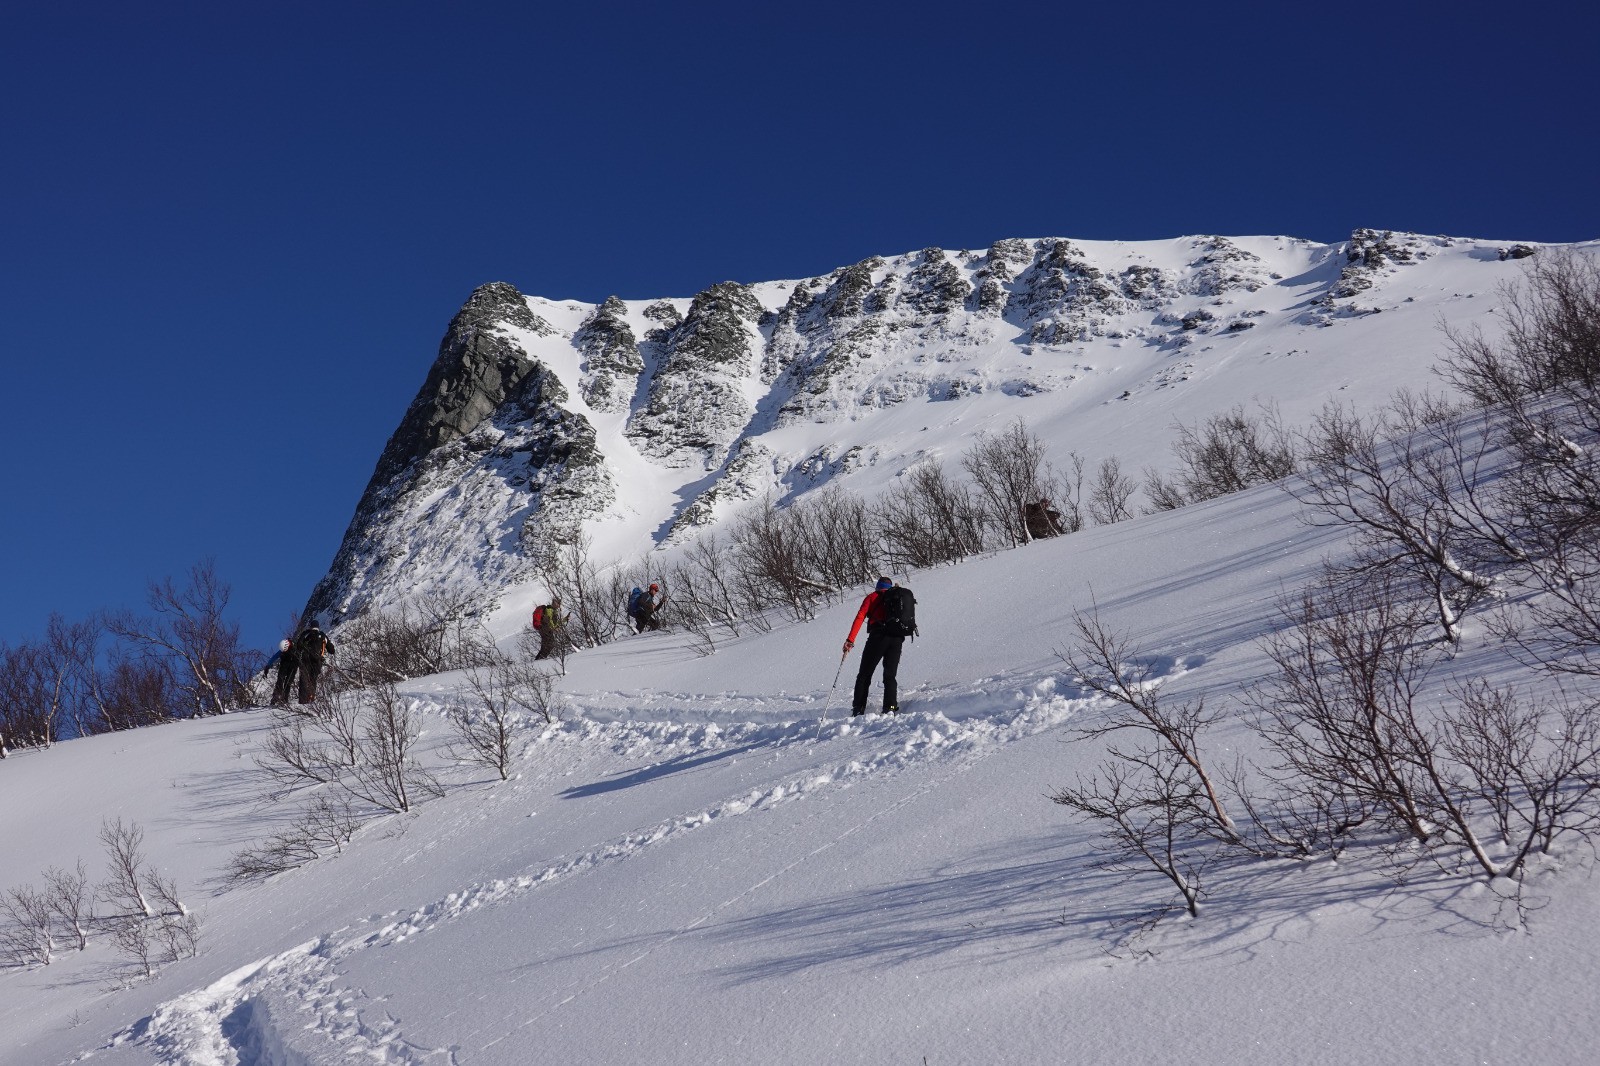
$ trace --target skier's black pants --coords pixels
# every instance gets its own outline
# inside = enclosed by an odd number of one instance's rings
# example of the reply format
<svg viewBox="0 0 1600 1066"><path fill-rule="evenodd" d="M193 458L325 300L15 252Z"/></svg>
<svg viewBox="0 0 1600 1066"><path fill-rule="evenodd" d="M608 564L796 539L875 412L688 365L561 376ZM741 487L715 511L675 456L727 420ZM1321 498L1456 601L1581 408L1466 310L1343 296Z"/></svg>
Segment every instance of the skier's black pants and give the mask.
<svg viewBox="0 0 1600 1066"><path fill-rule="evenodd" d="M884 706L886 711L897 707L897 672L905 638L876 632L870 633L863 649L861 665L856 678L852 711L860 713L865 710L874 672L881 660L883 667Z"/></svg>
<svg viewBox="0 0 1600 1066"><path fill-rule="evenodd" d="M297 670L297 661L292 659L280 658L272 701L272 705L279 706L287 704L291 694Z"/></svg>
<svg viewBox="0 0 1600 1066"><path fill-rule="evenodd" d="M323 665L323 660L316 658L307 658L300 663L299 703L305 704L315 701L317 684Z"/></svg>

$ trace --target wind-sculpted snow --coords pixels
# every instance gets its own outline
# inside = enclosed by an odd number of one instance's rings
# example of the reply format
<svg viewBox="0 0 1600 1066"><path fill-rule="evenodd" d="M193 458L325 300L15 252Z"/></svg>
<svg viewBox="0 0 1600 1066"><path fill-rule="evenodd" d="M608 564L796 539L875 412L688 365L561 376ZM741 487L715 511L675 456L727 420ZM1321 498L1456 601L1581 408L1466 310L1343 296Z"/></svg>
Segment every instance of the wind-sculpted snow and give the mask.
<svg viewBox="0 0 1600 1066"><path fill-rule="evenodd" d="M1080 695L1061 695L1055 678L1045 678L989 696L987 685L918 693L917 702L931 710L888 717L738 721L739 700L717 700L716 721L651 720L651 712L685 707L681 696L661 694L632 702L604 699L604 720L580 713L540 731L529 762L563 766L563 753L607 748L630 762L648 762L639 779L676 772L674 767L734 750L752 759L771 754L778 772L762 786L726 796L718 802L667 817L547 865L512 876L468 885L411 911L378 915L244 967L206 988L169 1000L138 1024L112 1038L112 1046L133 1042L171 1066L324 1066L353 1061L414 1066L460 1062L456 1047L427 1047L407 1037L405 1018L388 1015L382 1002L342 978L356 957L401 945L488 908L537 907L538 890L673 844L689 833L713 832L731 819L757 817L819 795L942 765L952 767L994 754L1013 741L1059 727L1091 702ZM797 699L777 713L814 709ZM589 782L594 789L626 787L628 782ZM775 710L764 701L749 701L750 709Z"/></svg>

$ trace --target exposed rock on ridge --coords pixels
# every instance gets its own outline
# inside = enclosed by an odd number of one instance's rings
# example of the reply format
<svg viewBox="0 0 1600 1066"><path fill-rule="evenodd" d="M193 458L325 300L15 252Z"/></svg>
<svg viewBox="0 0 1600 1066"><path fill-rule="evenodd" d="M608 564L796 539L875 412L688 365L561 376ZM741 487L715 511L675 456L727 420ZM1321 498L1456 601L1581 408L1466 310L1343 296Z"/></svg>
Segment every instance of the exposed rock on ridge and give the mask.
<svg viewBox="0 0 1600 1066"><path fill-rule="evenodd" d="M741 385L751 374L755 363L754 344L764 311L747 286L725 281L696 296L686 317L664 338L665 353L653 376L646 405L629 421L627 436L641 453L670 467L686 466L698 461L710 469L718 465L753 413L754 407Z"/></svg>
<svg viewBox="0 0 1600 1066"><path fill-rule="evenodd" d="M574 336L574 342L584 357L583 374L583 398L590 407L600 411L625 411L632 398L638 376L645 368L634 333L626 321L627 307L619 298L612 295L585 322Z"/></svg>
<svg viewBox="0 0 1600 1066"><path fill-rule="evenodd" d="M569 396L559 380L517 342L516 331L547 337L557 333L512 285L497 282L478 288L451 321L427 378L383 451L331 567L310 598L305 610L331 621L363 609L379 589L385 599L439 590L466 569L493 586L511 580L528 569L536 547L604 508L615 495L587 419L566 409ZM432 559L447 544L449 560ZM462 530L482 531L479 537L462 536Z"/></svg>
<svg viewBox="0 0 1600 1066"><path fill-rule="evenodd" d="M887 407L950 404L925 416L927 427L963 419L968 397L986 396L983 418L1016 400L1094 387L1093 379L1121 373L1122 400L1144 390L1191 388L1233 358L1298 358L1301 348L1273 355L1286 330L1325 325L1399 306L1388 280L1456 243L1451 239L1359 229L1338 245L1269 237L1189 237L1147 242L1074 242L1059 238L1000 240L985 250L926 249L886 258L877 255L813 278L749 285L725 281L687 300L605 300L597 305L529 299L502 282L476 290L450 324L434 366L384 450L330 572L312 596L311 608L336 618L437 588L463 591L485 606L506 586L532 579L540 556L578 528L642 550L682 541L770 491L782 500L907 455L848 426ZM815 435L804 423L839 423L836 443L818 450ZM1524 250L1476 249L1470 262L1500 261ZM612 470L628 472L629 498L620 500Z"/></svg>

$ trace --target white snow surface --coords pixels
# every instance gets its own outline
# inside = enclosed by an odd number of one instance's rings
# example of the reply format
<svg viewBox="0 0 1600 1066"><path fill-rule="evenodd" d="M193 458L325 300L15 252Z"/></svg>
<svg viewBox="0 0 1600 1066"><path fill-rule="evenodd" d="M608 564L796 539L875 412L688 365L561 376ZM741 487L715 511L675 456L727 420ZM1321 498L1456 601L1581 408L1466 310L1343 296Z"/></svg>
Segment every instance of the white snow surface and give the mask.
<svg viewBox="0 0 1600 1066"><path fill-rule="evenodd" d="M200 953L134 980L103 934L81 953L60 942L52 966L0 971L0 1064L167 1063L189 1066L595 1063L1096 1063L1593 1063L1600 1043L1594 1008L1600 891L1591 856L1575 846L1538 867L1520 920L1480 883L1429 869L1402 883L1360 848L1333 864L1242 863L1216 875L1200 918L1172 917L1141 935L1135 926L1172 895L1155 876L1119 877L1095 868L1094 833L1047 796L1095 770L1104 748L1072 731L1105 715L1060 662L1073 611L1096 606L1104 623L1137 639L1173 699L1203 696L1218 709L1267 668L1258 640L1277 625L1276 604L1343 546L1337 532L1308 526L1282 488L1274 486L911 575L923 634L905 647L900 716L847 717L856 652L833 679L862 588L805 625L779 621L699 656L683 636L653 632L573 655L559 684L563 717L522 729L512 781L445 760L442 710L464 699L459 675L417 679L403 690L426 715L425 756L449 787L445 796L366 824L345 851L249 887L217 881L230 854L282 825L295 803L274 800L251 759L272 720L267 709L70 742L0 762L0 887L39 883L47 866L103 868L97 833L107 816L141 825L150 863L175 881L202 923ZM1232 366L1227 389L1158 389L1118 402L1132 383L1111 372L1093 403L1082 388L1037 399L1050 447L1098 456L1101 433L1125 442L1260 396L1294 417L1352 389L1371 402L1397 384L1422 385L1441 352L1435 319L1411 321L1393 281L1394 313L1342 321L1316 334L1317 359L1217 350ZM1448 675L1502 675L1511 665L1485 632L1473 628ZM1516 265L1462 256L1458 263L1485 315ZM1249 750L1253 736L1235 719L1208 736L1204 749L1219 762ZM920 434L926 412L888 410L873 432ZM516 600L498 618L508 640L528 604ZM837 426L817 425L793 449L819 446Z"/></svg>

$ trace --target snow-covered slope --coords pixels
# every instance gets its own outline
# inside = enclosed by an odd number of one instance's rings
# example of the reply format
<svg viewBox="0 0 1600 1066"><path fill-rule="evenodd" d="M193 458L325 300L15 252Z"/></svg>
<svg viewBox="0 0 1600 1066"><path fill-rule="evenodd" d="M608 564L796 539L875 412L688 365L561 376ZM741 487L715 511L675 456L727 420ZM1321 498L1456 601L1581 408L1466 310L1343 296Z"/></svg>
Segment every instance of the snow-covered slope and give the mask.
<svg viewBox="0 0 1600 1066"><path fill-rule="evenodd" d="M428 739L450 789L413 813L372 821L342 853L249 888L211 882L231 851L280 825L289 808L248 772L269 720L265 711L82 740L15 757L0 766L0 848L10 884L83 858L98 873L100 820L111 813L144 826L151 863L176 880L203 921L201 953L117 989L124 967L104 937L44 968L0 973L0 1064L68 1062L188 1064L523 1063L1141 1063L1522 1062L1587 1064L1598 1036L1591 1008L1599 890L1581 853L1541 868L1525 928L1507 932L1492 896L1437 871L1403 884L1359 855L1306 868L1254 863L1220 873L1200 919L1170 921L1128 948L1130 926L1166 897L1162 885L1094 870L1092 836L1045 795L1090 769L1099 751L1068 732L1103 715L1060 664L1070 612L1094 601L1108 625L1137 635L1173 696L1205 695L1215 705L1265 669L1254 640L1273 625L1273 603L1339 545L1332 532L1303 526L1285 493L1269 487L914 575L924 633L905 653L903 715L849 720L830 686L853 603L700 656L670 633L639 636L574 656L559 688L569 710L557 725L527 727L512 781L440 764L436 710L461 697L448 675L406 689L434 724ZM1493 670L1504 664L1476 630L1454 671ZM1247 740L1235 725L1213 738L1221 753Z"/></svg>
<svg viewBox="0 0 1600 1066"><path fill-rule="evenodd" d="M1074 450L1092 465L1114 455L1126 471L1168 466L1173 427L1256 400L1278 403L1292 424L1333 395L1360 403L1383 399L1395 387L1428 385L1441 322L1490 328L1497 285L1518 275L1525 244L1361 231L1333 246L1282 237L1195 237L1143 242L1001 241L982 251L927 250L888 258L874 257L818 278L755 284L720 283L689 300L607 300L598 305L523 296L504 282L480 288L448 329L438 361L381 460L332 567L307 606L329 622L441 590L516 609L501 616L521 618L537 551L582 529L600 563L635 557L693 537L757 497L792 499L831 482L873 497L920 458L957 458L978 435L1022 418L1060 460Z"/></svg>
<svg viewBox="0 0 1600 1066"><path fill-rule="evenodd" d="M1268 668L1257 639L1277 626L1276 603L1342 547L1336 531L1305 525L1282 489L1270 486L909 576L923 633L904 653L901 716L843 717L853 660L839 668L853 596L801 623L748 632L705 657L681 635L653 632L575 654L558 683L561 720L523 725L511 781L446 760L443 711L466 700L460 676L422 678L403 689L427 722L423 753L447 789L409 814L370 819L343 850L258 884L220 882L228 857L284 825L300 805L254 771L272 716L265 709L64 743L0 762L0 889L39 883L49 867L103 874L102 820L141 826L150 865L175 883L201 921L200 951L139 978L103 932L81 953L60 942L52 966L0 970L0 1066L62 1063L312 1066L352 1063L1059 1063L1533 1062L1587 1064L1600 1037L1592 1008L1600 892L1589 853L1567 846L1537 867L1521 917L1470 878L1422 867L1408 880L1360 849L1309 866L1254 862L1216 870L1203 914L1133 934L1171 891L1152 877L1123 879L1097 868L1093 833L1046 796L1096 767L1102 749L1071 732L1106 715L1061 664L1072 611L1095 605L1108 627L1136 636L1166 693L1220 708ZM862 455L849 483L871 492L919 453L957 454L975 432L1022 415L1055 447L1121 456L1129 467L1163 462L1168 428L1254 398L1279 401L1291 422L1332 395L1371 400L1427 379L1439 319L1493 325L1494 283L1517 275L1493 243L1407 238L1413 261L1346 273L1366 255L1265 238L1230 242L1246 259L1201 242L1081 247L1131 306L1139 277L1154 286L1210 251L1209 293L1172 295L1170 313L1210 310L1211 323L1158 325L1146 309L1072 318L1072 256L1038 242L969 259L921 253L811 287L901 307L924 276L918 321L960 314L969 337L996 285L1060 294L989 322L1003 339L855 359L810 392L803 353L717 393L748 416L773 456ZM714 426L674 453L635 429L664 353L640 342L642 371L623 410L624 333L697 320L734 348L824 353L804 338L838 326L813 307L793 312L794 349L771 345L794 285L747 289L775 319L740 335L741 300L611 305L611 325L594 326L595 308L485 294L483 303L522 322L501 327L467 314L442 377L505 392L503 413L475 415L472 398L445 387L409 412L390 472L490 431L578 455L589 439L615 495L592 524L647 543L706 478ZM515 583L445 531L449 506L515 506L492 445L475 460L450 452L374 499L375 536L399 536L402 512L432 565ZM1430 684L1512 668L1480 627ZM1254 736L1231 720L1205 741L1220 761L1249 750ZM928 398L934 380L982 382L952 401ZM591 381L568 336L612 368ZM361 570L374 596L401 570ZM800 486L799 465L771 469L772 484ZM535 481L563 459L517 468ZM1006 391L1025 371L1044 389ZM1344 316L1353 301L1382 313Z"/></svg>

